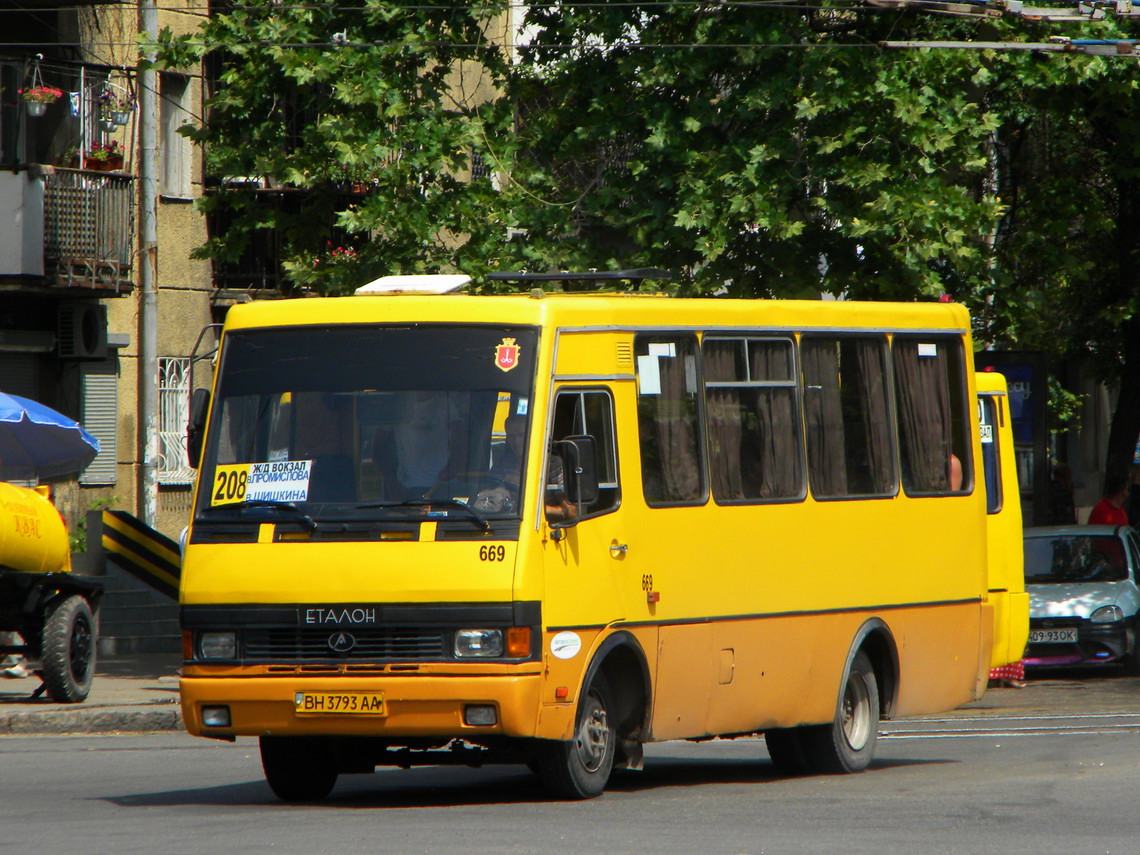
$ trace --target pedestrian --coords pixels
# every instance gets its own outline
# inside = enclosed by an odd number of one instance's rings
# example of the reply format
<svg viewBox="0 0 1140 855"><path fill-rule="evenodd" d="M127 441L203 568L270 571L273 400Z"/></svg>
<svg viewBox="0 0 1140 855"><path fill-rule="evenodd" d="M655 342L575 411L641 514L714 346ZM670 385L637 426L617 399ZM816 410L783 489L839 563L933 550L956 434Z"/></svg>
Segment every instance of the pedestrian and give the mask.
<svg viewBox="0 0 1140 855"><path fill-rule="evenodd" d="M1077 522L1074 498L1074 490L1071 467L1066 463L1058 463L1053 470L1053 475L1049 487L1048 502L1049 525L1069 525Z"/></svg>
<svg viewBox="0 0 1140 855"><path fill-rule="evenodd" d="M1113 475L1106 479L1104 492L1100 501L1093 507L1088 519L1088 525L1129 525L1128 515L1123 508L1129 494L1129 481L1125 476Z"/></svg>
<svg viewBox="0 0 1140 855"><path fill-rule="evenodd" d="M1025 669L1023 659L1019 661L991 669L989 673L989 679L992 685L997 687L1020 688L1025 688Z"/></svg>

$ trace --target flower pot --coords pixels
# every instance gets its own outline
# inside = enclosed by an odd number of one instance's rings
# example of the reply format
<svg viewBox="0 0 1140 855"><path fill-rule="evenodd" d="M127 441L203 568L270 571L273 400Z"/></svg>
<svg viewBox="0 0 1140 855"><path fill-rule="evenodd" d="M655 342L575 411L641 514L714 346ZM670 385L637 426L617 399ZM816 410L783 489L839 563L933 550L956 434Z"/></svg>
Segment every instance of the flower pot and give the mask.
<svg viewBox="0 0 1140 855"><path fill-rule="evenodd" d="M25 104L28 115L32 117L41 117L46 113L47 102L39 101L26 101Z"/></svg>
<svg viewBox="0 0 1140 855"><path fill-rule="evenodd" d="M130 115L129 111L121 110L116 110L111 113L113 123L118 126L124 126L128 124Z"/></svg>
<svg viewBox="0 0 1140 855"><path fill-rule="evenodd" d="M88 157L84 159L84 168L93 171L116 171L121 170L123 163L123 159L121 155L116 155L105 159L99 159Z"/></svg>

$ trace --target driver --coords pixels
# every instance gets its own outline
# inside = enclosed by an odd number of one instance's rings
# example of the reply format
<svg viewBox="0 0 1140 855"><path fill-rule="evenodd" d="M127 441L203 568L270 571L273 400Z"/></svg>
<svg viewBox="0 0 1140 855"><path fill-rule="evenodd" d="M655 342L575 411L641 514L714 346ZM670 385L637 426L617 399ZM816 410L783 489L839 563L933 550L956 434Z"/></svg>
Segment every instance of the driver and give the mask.
<svg viewBox="0 0 1140 855"><path fill-rule="evenodd" d="M493 462L489 474L493 482L492 486L479 492L474 503L476 510L495 512L511 511L517 502L520 486L527 420L525 415L515 413L508 416L505 422L505 444Z"/></svg>

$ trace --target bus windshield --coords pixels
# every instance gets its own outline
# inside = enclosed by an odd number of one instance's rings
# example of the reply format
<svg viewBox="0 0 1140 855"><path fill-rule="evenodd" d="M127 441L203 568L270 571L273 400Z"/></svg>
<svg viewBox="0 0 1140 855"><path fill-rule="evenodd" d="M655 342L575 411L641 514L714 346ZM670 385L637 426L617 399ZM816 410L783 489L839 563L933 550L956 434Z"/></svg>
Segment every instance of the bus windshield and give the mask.
<svg viewBox="0 0 1140 855"><path fill-rule="evenodd" d="M478 511L478 517L517 516L533 383L537 331L526 327L442 325L364 326L360 325L315 326L233 331L226 337L209 434L202 463L198 508L223 519L227 508L305 506L298 512L310 518L383 515L387 509L430 509L430 500Z"/></svg>

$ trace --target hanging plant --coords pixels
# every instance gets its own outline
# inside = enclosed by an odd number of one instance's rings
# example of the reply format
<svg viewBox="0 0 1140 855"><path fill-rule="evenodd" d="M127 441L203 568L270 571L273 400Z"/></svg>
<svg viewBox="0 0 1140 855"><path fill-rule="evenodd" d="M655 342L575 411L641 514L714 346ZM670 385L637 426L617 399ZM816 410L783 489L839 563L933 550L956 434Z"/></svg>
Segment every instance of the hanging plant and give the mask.
<svg viewBox="0 0 1140 855"><path fill-rule="evenodd" d="M47 105L56 102L63 94L62 90L52 87L40 85L18 91L25 104L28 114L35 117L44 115Z"/></svg>

